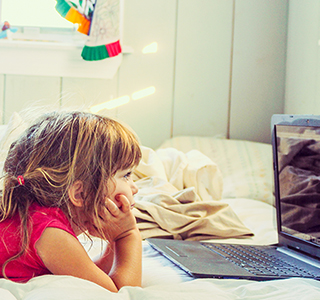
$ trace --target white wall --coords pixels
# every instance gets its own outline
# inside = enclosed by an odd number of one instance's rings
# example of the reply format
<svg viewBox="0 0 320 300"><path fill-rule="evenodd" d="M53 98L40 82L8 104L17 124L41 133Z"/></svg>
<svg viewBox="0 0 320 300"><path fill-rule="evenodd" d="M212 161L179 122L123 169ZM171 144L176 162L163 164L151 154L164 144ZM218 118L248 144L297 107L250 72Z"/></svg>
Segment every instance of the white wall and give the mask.
<svg viewBox="0 0 320 300"><path fill-rule="evenodd" d="M174 99L173 135L209 135L220 134L227 135L227 131L229 119L228 117L231 53L232 49L233 5L233 1L191 0L179 1L177 20L176 59Z"/></svg>
<svg viewBox="0 0 320 300"><path fill-rule="evenodd" d="M271 142L270 127L270 120L273 113L282 113L284 108L285 80L286 47L287 27L287 5L286 1L268 0L269 1L260 0L256 1L244 0L236 1L233 68L230 126L230 136L239 139L245 139L268 142Z"/></svg>
<svg viewBox="0 0 320 300"><path fill-rule="evenodd" d="M132 94L136 91L152 86L156 87L154 94L108 111L100 112L118 118L129 124L139 135L143 144L152 147L157 147L166 139L178 135L212 135L221 134L234 138L270 142L270 118L273 113L283 112L287 11L287 0L125 0L123 44L133 47L135 53L124 55L119 71L112 80L98 79L2 74L0 65L0 103L5 123L13 112L21 110L35 103L79 107L86 108L114 98ZM155 41L158 45L157 53L143 54L141 49Z"/></svg>
<svg viewBox="0 0 320 300"><path fill-rule="evenodd" d="M320 55L319 48L320 34L319 30L320 26L320 0L310 0L306 1L300 0L290 0L288 28L287 73L286 80L285 113L292 114L320 114Z"/></svg>

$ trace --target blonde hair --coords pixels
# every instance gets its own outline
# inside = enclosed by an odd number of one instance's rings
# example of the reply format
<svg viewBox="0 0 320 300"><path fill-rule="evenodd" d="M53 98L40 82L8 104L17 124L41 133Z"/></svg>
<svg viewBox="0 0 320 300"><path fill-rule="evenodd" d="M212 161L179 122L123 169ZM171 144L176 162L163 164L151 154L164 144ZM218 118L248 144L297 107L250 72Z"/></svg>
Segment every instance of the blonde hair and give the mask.
<svg viewBox="0 0 320 300"><path fill-rule="evenodd" d="M11 146L4 165L4 182L3 195L0 201L0 222L18 213L21 221L22 246L20 252L8 260L2 269L3 273L8 262L20 256L26 251L29 242L28 221L28 209L32 203L37 203L42 206L49 207L60 207L69 219L83 230L85 229L73 212L73 206L68 196L68 190L75 181L82 181L84 189L83 196L84 200L83 211L88 220L94 220L99 224L99 212L105 205L105 199L109 194L106 183L113 177L118 170L130 169L138 165L141 158L141 152L138 140L133 132L119 122L109 118L82 112L53 112L43 116L33 125L28 128ZM17 177L22 175L25 181L24 185L19 185ZM97 228L100 234L104 236L101 228Z"/></svg>

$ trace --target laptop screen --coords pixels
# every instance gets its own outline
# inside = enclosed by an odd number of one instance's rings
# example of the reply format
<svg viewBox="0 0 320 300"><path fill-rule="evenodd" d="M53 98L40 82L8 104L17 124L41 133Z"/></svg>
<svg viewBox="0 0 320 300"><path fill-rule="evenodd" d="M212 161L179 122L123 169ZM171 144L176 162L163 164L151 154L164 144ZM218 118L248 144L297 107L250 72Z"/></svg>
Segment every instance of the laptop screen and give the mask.
<svg viewBox="0 0 320 300"><path fill-rule="evenodd" d="M320 128L316 127L281 125L276 125L277 147L278 171L279 192L280 204L280 231L298 238L313 244L320 245Z"/></svg>

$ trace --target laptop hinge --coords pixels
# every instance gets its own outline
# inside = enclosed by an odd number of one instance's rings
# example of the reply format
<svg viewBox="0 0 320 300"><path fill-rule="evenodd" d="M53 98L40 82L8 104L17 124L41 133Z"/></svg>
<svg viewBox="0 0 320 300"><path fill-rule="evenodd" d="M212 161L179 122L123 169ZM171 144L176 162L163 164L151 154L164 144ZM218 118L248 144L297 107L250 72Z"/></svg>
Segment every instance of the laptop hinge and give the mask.
<svg viewBox="0 0 320 300"><path fill-rule="evenodd" d="M320 263L314 259L310 258L303 254L294 250L284 247L278 247L277 250L278 251L287 255L291 257L299 260L315 267L320 268Z"/></svg>

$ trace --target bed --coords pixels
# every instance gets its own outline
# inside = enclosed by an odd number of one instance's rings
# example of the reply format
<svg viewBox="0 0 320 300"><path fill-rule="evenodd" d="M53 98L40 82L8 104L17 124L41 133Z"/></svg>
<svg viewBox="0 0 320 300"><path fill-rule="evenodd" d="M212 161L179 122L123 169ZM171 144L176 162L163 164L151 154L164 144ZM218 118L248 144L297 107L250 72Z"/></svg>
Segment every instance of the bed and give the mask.
<svg viewBox="0 0 320 300"><path fill-rule="evenodd" d="M153 249L145 239L149 237L158 237L191 240L222 241L226 243L255 244L263 245L277 243L276 225L273 190L272 159L271 145L247 141L225 139L221 137L192 137L182 136L167 140L157 150L142 146L143 159L134 174L136 183L140 189L136 197L135 213L143 241L143 272L142 287L124 287L117 293L112 293L91 282L69 276L48 275L35 278L24 284L16 283L0 278L0 299L12 300L21 299L29 300L46 299L113 299L117 300L156 299L166 300L189 299L320 299L320 282L308 279L289 279L259 282L246 280L220 279L194 279ZM7 125L0 127L0 163L4 160L9 145L26 126L21 117L15 113ZM95 238L91 243L84 235L78 237L92 258L98 256L106 244Z"/></svg>

